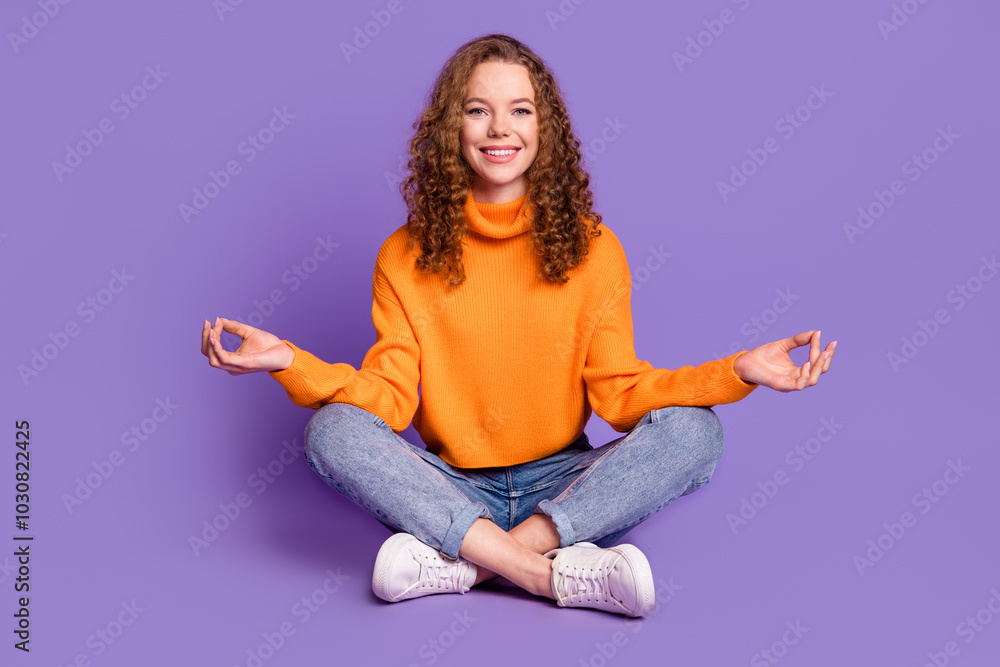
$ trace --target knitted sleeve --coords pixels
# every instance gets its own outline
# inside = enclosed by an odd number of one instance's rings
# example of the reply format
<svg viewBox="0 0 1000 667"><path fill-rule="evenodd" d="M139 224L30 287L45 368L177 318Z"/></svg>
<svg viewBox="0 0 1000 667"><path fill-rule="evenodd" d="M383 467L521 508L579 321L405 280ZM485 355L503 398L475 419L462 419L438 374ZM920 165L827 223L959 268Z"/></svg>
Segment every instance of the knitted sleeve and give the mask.
<svg viewBox="0 0 1000 667"><path fill-rule="evenodd" d="M589 401L594 411L617 431L628 432L648 411L669 406L710 406L738 401L750 394L758 385L744 382L733 370L733 363L744 351L696 366L686 366L673 370L655 368L647 361L638 360L635 354L630 300L631 284L625 281L604 304L588 347L583 375Z"/></svg>
<svg viewBox="0 0 1000 667"><path fill-rule="evenodd" d="M410 423L418 405L418 393L420 350L408 318L390 283L377 264L373 284L373 300L372 317L376 332L376 342L368 351L359 369L345 363L328 363L287 341L295 352L294 362L287 369L270 373L286 390L290 399L297 405L317 409L328 403L348 403L364 409L380 417L397 433L405 429Z"/></svg>

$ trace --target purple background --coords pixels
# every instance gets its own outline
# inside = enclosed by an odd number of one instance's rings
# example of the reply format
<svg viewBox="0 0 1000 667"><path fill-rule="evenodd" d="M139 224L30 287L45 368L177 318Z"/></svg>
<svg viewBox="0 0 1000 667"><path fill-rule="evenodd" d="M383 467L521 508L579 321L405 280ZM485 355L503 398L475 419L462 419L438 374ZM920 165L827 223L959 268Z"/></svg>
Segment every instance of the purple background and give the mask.
<svg viewBox="0 0 1000 667"><path fill-rule="evenodd" d="M995 198L998 169L998 6L985 0L896 4L915 12L892 33L879 29L895 12L890 0L811 3L718 0L712 3L510 2L500 4L401 1L399 14L386 14L389 2L244 2L220 17L211 1L70 3L32 32L40 4L18 0L0 10L4 100L0 273L3 283L3 541L13 546L14 421L31 420L31 654L13 650L14 558L0 555L3 664L177 665L252 665L266 633L295 629L264 665L374 664L399 665L615 664L764 665L766 648L788 665L923 665L953 641L953 665L994 665L1000 652L1000 619L986 606L1000 584L996 486L1000 466L995 425L999 280L988 262L1000 248ZM710 485L652 517L624 538L647 553L656 579L675 588L642 622L591 610L566 610L503 585L387 606L371 594L371 565L388 530L322 483L301 458L281 464L282 441L299 445L310 412L290 404L280 386L266 376L235 378L210 368L198 349L201 323L218 315L246 320L256 309L261 326L329 360L359 364L373 341L371 279L377 248L406 218L395 184L405 142L441 65L464 41L491 31L512 34L536 50L557 74L579 139L588 145L597 209L625 245L636 280L633 308L638 356L659 367L678 368L817 327L840 345L830 373L807 392L784 395L765 389L717 410L727 431L727 450ZM179 211L231 159L241 171L188 224ZM771 137L779 149L726 199L716 185ZM197 556L188 542L242 492L251 502ZM238 146L268 123L276 107L295 116L251 162ZM850 240L845 229L897 179L905 187L878 219ZM53 170L104 118L115 127L70 174ZM340 246L296 287L282 277L313 252L320 236ZM84 500L68 509L64 499L117 450L121 464ZM348 63L340 45L373 20L371 12L392 18ZM166 74L124 118L115 100L142 83L148 67ZM793 133L775 123L808 102L813 86L831 93ZM820 435L828 441L803 465L785 456ZM595 416L586 430L596 447L618 436ZM926 150L936 161L913 182L906 163ZM146 420L146 440L131 452L121 435ZM701 34L702 52L680 68L673 58ZM333 595L320 594L328 568L347 577ZM730 526L744 500L762 505L744 525ZM888 551L859 572L858 562L880 539ZM769 497L753 494L782 471L788 481ZM905 364L892 366L905 338L920 344ZM645 271L653 247L672 254L662 268ZM52 357L36 375L21 376L36 352ZM306 620L294 605L315 593L321 602ZM133 277L117 295L105 289L121 269ZM177 405L162 423L152 422L158 400ZM907 511L913 519L898 539L886 532ZM942 481L951 462L968 469L952 484ZM262 485L251 477L270 463L279 473ZM938 155L933 141L950 127L952 143ZM917 496L938 481L934 503ZM797 641L785 623L809 628ZM104 298L100 313L79 304ZM831 439L822 419L841 425ZM980 613L980 631L962 623ZM281 304L262 304L280 289Z"/></svg>

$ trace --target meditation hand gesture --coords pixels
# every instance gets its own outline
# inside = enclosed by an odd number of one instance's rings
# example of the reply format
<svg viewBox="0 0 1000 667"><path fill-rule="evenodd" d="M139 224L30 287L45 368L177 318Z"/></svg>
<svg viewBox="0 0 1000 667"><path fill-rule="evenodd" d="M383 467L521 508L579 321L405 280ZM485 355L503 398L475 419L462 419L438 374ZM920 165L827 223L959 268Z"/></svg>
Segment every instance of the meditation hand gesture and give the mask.
<svg viewBox="0 0 1000 667"><path fill-rule="evenodd" d="M211 366L225 370L234 376L248 373L284 370L292 364L295 353L288 345L274 335L236 321L217 318L214 327L206 320L203 325L202 340L202 353L208 357ZM222 347L220 338L222 330L237 335L242 339L242 345L234 352L229 352Z"/></svg>
<svg viewBox="0 0 1000 667"><path fill-rule="evenodd" d="M737 358L734 364L734 369L738 376L746 382L759 384L781 392L798 391L816 384L821 374L828 371L836 346L836 341L830 343L825 350L821 352L820 341L820 331L807 331L792 337L767 343L756 348ZM810 358L799 368L790 358L790 350L811 343Z"/></svg>

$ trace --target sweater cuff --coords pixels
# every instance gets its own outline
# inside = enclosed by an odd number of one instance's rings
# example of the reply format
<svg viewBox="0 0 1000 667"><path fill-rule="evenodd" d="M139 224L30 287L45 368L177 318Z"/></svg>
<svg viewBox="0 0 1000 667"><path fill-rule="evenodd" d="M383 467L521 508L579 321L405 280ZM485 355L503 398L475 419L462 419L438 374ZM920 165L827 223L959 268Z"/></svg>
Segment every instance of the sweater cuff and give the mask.
<svg viewBox="0 0 1000 667"><path fill-rule="evenodd" d="M306 356L308 353L302 350L286 339L282 341L292 348L294 355L292 364L286 369L277 371L269 371L269 375L281 384L290 394L297 393L312 386L304 372L307 361Z"/></svg>

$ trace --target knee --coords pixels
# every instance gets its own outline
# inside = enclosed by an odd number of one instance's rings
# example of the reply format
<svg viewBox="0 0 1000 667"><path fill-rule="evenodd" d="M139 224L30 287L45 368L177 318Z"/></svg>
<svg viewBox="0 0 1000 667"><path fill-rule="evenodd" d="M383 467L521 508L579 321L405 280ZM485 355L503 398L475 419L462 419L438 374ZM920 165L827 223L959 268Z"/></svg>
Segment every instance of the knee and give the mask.
<svg viewBox="0 0 1000 667"><path fill-rule="evenodd" d="M712 409L707 407L672 406L655 410L650 414L652 422L666 425L670 432L669 440L675 447L679 444L689 449L692 458L700 463L713 468L722 456L724 448L724 434L721 422Z"/></svg>
<svg viewBox="0 0 1000 667"><path fill-rule="evenodd" d="M344 455L348 445L357 439L357 431L365 426L365 416L374 417L362 409L346 403L330 403L318 409L308 422L305 431L305 458L314 469L330 469ZM372 422L372 418L366 421Z"/></svg>

